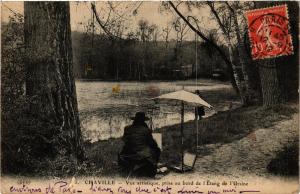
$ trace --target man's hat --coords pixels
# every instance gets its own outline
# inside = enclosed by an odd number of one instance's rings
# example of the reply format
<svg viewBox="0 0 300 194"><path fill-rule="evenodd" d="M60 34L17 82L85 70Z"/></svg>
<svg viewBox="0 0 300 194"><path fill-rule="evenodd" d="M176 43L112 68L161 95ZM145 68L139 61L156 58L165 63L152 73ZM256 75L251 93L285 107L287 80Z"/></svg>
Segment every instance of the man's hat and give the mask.
<svg viewBox="0 0 300 194"><path fill-rule="evenodd" d="M146 114L143 112L137 112L135 115L135 117L131 117L132 120L137 121L146 121L150 119L144 115Z"/></svg>

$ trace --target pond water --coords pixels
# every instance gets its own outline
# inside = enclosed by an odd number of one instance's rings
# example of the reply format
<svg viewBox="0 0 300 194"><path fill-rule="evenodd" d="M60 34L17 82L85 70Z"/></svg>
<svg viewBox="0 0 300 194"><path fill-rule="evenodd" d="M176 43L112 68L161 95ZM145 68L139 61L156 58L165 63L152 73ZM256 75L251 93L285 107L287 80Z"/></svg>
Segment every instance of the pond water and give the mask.
<svg viewBox="0 0 300 194"><path fill-rule="evenodd" d="M205 100L216 108L210 110L206 109L206 113L205 117L209 116L213 114L224 105L224 98L221 103L221 99L216 94L220 91L225 91L232 96L232 89L230 84L216 81L202 79L204 80L198 80L197 85L194 80L187 81L151 82L115 82L93 81L76 81L77 96L82 130L84 139L93 142L122 136L124 127L133 121L129 118L134 116L137 111L144 111L150 119L147 123L154 130L161 127L180 123L180 103L155 103L151 98L170 92L181 90L184 86L184 90L194 92L197 88ZM190 106L186 106L185 111L185 121L194 119L194 107Z"/></svg>

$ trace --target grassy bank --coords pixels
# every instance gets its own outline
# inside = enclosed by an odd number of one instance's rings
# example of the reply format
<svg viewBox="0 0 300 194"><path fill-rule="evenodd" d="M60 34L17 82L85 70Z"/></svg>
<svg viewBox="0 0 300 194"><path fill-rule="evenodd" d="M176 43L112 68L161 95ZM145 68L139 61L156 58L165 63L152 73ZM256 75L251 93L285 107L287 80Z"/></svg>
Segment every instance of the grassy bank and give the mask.
<svg viewBox="0 0 300 194"><path fill-rule="evenodd" d="M198 135L200 148L198 151L199 157L210 154L210 145L229 143L247 136L251 138L251 133L257 129L262 128L272 128L277 122L290 119L294 113L298 112L296 106L286 105L281 105L271 108L265 108L257 106L247 107L243 107L228 111L219 112L211 117L202 120L198 122L198 127L199 131ZM114 175L118 171L117 160L117 155L123 145L122 141L119 139L111 139L104 141L99 141L92 144L88 143L85 145L87 156L90 162L87 174L92 175ZM163 139L163 149L161 157L161 162L169 164L175 163L180 160L180 125L167 126L155 131L162 133ZM184 124L184 149L195 153L196 135L196 124L193 120Z"/></svg>

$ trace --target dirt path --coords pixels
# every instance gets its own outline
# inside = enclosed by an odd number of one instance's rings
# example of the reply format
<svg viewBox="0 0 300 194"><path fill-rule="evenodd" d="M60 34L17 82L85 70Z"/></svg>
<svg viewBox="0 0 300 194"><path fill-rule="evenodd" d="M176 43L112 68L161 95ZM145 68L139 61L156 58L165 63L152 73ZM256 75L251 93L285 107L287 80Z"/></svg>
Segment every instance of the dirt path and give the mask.
<svg viewBox="0 0 300 194"><path fill-rule="evenodd" d="M203 176L225 176L238 177L248 175L268 176L267 170L266 168L270 161L275 158L277 152L282 150L284 146L298 137L298 114L294 114L292 119L278 122L276 125L270 128L261 128L254 131L254 132L243 138L227 144L212 144L207 146L212 150L212 154L198 158L195 165L195 169L194 173L187 173L184 177ZM173 176L180 176L180 174L170 173L165 178L169 178Z"/></svg>

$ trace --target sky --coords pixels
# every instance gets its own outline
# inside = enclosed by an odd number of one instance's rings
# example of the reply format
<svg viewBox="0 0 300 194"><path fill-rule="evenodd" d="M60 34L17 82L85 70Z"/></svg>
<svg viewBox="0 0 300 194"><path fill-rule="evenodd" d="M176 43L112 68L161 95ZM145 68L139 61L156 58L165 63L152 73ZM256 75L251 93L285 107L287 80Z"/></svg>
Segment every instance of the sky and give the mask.
<svg viewBox="0 0 300 194"><path fill-rule="evenodd" d="M161 2L149 1L140 2L138 1L125 1L121 2L113 2L112 5L116 8L110 13L110 18L126 18L125 26L128 27L126 31L134 31L137 27L138 21L142 19L147 20L150 24L154 24L158 26L161 30L160 31L168 25L171 26L177 17L176 13L172 10L173 11L161 11ZM90 2L70 2L71 27L72 31L85 31L84 26L90 22L92 16L90 7ZM191 15L195 15L204 22L201 23L202 29L204 31L211 28L216 28L216 25L210 19L210 14L208 10L204 8L190 11L184 9L184 6L180 5L181 10L186 16ZM23 2L3 2L1 12L1 18L3 22L7 22L9 17L14 14L11 10L18 13L23 14L24 9L23 6ZM97 11L102 21L106 21L109 14L109 10L108 3L104 1L96 2ZM195 36L193 31L189 31L186 35L185 40L194 40ZM170 36L171 40L176 38L176 33L173 29ZM138 10L136 14L133 14L134 10ZM95 22L96 28L100 28ZM163 39L161 35L159 39Z"/></svg>

